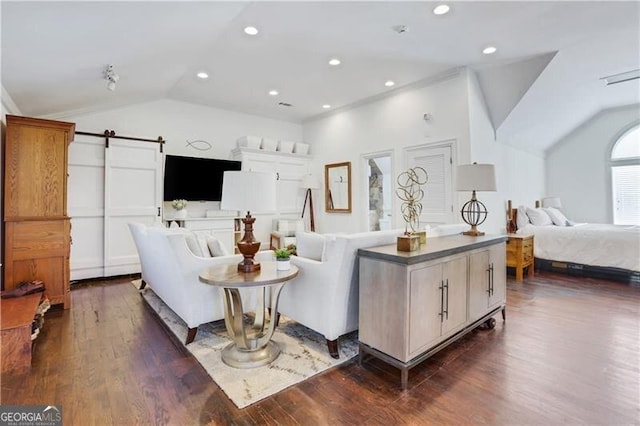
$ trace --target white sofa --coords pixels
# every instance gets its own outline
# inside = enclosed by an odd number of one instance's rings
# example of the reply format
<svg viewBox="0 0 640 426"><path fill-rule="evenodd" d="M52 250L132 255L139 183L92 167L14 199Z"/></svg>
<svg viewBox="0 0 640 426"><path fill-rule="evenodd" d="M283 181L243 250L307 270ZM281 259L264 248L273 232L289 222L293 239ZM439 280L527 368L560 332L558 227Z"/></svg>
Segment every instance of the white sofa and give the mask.
<svg viewBox="0 0 640 426"><path fill-rule="evenodd" d="M139 254L143 284L141 288L148 284L156 295L186 323L188 328L187 338L185 344L191 343L194 339L199 325L224 318L223 292L220 288L200 282L199 275L205 268L214 265L239 263L242 259L242 255L226 255L215 257L205 257L197 256L188 248L187 239L193 234L182 229L170 229L148 226L138 223L129 223L129 227ZM252 290L243 290L243 303L252 308L255 300ZM256 260L273 260L273 251L263 251L256 254Z"/></svg>
<svg viewBox="0 0 640 426"><path fill-rule="evenodd" d="M296 233L297 250L298 256L292 256L291 263L300 268L300 272L297 278L283 288L279 301L278 312L309 328L322 334L326 338L329 351L334 358L339 358L337 338L358 328L359 269L357 261L357 249L396 243L397 236L402 234L403 230L378 231L350 234L319 234L303 232Z"/></svg>

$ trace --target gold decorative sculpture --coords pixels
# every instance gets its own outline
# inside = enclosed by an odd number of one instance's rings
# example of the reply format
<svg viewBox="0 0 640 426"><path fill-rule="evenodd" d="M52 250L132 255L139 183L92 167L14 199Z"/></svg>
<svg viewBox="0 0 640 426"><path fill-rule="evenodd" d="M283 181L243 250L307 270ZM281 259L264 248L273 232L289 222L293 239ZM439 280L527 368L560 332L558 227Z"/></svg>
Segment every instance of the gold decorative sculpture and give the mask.
<svg viewBox="0 0 640 426"><path fill-rule="evenodd" d="M402 216L405 222L405 235L398 237L397 249L400 251L413 251L418 249L421 242L425 243L426 233L420 237L419 224L420 217L422 210L422 205L420 202L424 196L424 192L422 186L426 184L428 180L428 175L424 168L416 166L400 174L397 179L398 188L396 190L396 194L402 202L401 209Z"/></svg>

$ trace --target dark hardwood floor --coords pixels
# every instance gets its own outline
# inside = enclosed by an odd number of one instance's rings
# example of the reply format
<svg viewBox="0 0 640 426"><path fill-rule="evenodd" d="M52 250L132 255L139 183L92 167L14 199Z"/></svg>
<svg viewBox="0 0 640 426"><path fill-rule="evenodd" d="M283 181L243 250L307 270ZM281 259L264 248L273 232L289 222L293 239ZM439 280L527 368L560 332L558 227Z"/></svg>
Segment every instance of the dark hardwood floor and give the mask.
<svg viewBox="0 0 640 426"><path fill-rule="evenodd" d="M497 327L492 330L476 330L410 371L408 391L400 391L398 370L370 358L360 367L354 360L241 410L237 409L200 366L176 341L170 338L127 279L95 282L72 290L73 308L69 311L49 312L35 346L31 373L22 376L2 375L1 404L53 404L63 406L64 425L117 424L162 424L179 425L202 424L366 424L373 425L406 424L529 424L640 424L640 288L618 283L541 273L521 283L508 279L507 323L497 314Z"/></svg>

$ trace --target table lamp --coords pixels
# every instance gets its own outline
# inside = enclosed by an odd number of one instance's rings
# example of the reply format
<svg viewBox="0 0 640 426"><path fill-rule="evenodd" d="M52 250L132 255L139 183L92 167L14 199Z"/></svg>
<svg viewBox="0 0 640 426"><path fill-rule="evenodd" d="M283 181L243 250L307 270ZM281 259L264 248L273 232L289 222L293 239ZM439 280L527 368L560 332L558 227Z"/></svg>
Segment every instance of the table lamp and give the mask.
<svg viewBox="0 0 640 426"><path fill-rule="evenodd" d="M260 242L255 240L253 233L253 224L256 219L251 216L251 211L269 212L276 210L276 175L272 173L243 171L224 171L221 204L221 210L230 210L247 211L246 215L242 220L245 226L243 238L237 244L238 249L244 258L238 265L238 271L246 273L260 271L260 264L254 261L254 257L260 246Z"/></svg>
<svg viewBox="0 0 640 426"><path fill-rule="evenodd" d="M461 214L463 221L472 227L467 231L463 232L464 235L479 236L484 235L484 232L478 231L477 226L481 224L486 220L487 212L485 205L481 202L477 200L476 191L496 191L495 172L493 164L480 164L474 163L467 165L461 165L457 167L456 189L459 191L472 191L472 195L471 200L464 204L461 210Z"/></svg>
<svg viewBox="0 0 640 426"><path fill-rule="evenodd" d="M308 174L303 177L300 187L306 189L306 193L301 217L304 218L305 211L308 199L309 203L310 223L310 228L311 232L315 232L314 215L312 196L312 189L320 189L320 184L317 178L313 174Z"/></svg>

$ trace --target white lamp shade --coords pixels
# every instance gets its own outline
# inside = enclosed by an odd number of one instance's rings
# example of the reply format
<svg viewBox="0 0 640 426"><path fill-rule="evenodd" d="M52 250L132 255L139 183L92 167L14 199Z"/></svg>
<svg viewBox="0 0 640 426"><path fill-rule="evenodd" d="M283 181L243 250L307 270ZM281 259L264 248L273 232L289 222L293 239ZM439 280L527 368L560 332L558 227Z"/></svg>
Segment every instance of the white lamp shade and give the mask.
<svg viewBox="0 0 640 426"><path fill-rule="evenodd" d="M547 197L542 199L542 207L552 207L557 209L561 209L562 207L561 199L558 197Z"/></svg>
<svg viewBox="0 0 640 426"><path fill-rule="evenodd" d="M319 189L320 187L320 183L316 176L315 176L311 174L310 174L303 176L300 187L302 188L309 189Z"/></svg>
<svg viewBox="0 0 640 426"><path fill-rule="evenodd" d="M236 210L246 212L270 212L276 210L276 176L274 173L241 171L225 171L223 177L223 181L221 203L221 210Z"/></svg>
<svg viewBox="0 0 640 426"><path fill-rule="evenodd" d="M463 165L457 166L456 190L461 191L496 191L495 170L493 164L475 164Z"/></svg>

